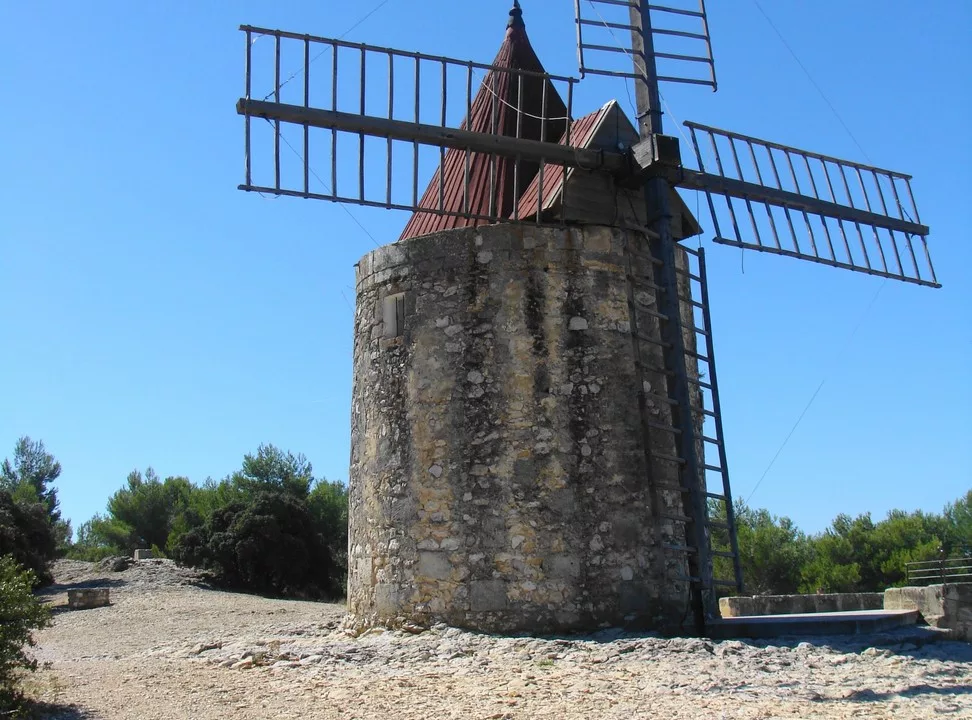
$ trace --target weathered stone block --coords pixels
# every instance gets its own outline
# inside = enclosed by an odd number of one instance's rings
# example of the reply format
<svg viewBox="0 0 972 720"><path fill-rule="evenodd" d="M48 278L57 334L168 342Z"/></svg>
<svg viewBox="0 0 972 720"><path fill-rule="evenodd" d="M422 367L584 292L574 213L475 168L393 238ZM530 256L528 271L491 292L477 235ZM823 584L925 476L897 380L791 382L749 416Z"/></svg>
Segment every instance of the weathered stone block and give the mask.
<svg viewBox="0 0 972 720"><path fill-rule="evenodd" d="M151 549L136 549L134 552L134 560L144 560L153 558L153 553Z"/></svg>
<svg viewBox="0 0 972 720"><path fill-rule="evenodd" d="M445 580L449 578L452 572L452 565L447 554L443 552L424 551L418 554L417 576L438 580Z"/></svg>
<svg viewBox="0 0 972 720"><path fill-rule="evenodd" d="M74 610L95 608L110 605L109 588L85 588L83 589L72 589L68 591L68 605L70 609Z"/></svg>
<svg viewBox="0 0 972 720"><path fill-rule="evenodd" d="M916 587L889 588L884 594L884 609L917 609L927 625L948 630L951 636L958 639L972 642L972 583L950 583Z"/></svg>
<svg viewBox="0 0 972 720"><path fill-rule="evenodd" d="M722 597L719 602L720 615L726 617L776 615L833 612L840 612L881 609L884 605L884 593L819 593L817 594L771 595L747 597Z"/></svg>
<svg viewBox="0 0 972 720"><path fill-rule="evenodd" d="M500 580L490 580L488 581L474 581L470 583L470 600L471 610L475 612L493 612L507 609L507 584Z"/></svg>

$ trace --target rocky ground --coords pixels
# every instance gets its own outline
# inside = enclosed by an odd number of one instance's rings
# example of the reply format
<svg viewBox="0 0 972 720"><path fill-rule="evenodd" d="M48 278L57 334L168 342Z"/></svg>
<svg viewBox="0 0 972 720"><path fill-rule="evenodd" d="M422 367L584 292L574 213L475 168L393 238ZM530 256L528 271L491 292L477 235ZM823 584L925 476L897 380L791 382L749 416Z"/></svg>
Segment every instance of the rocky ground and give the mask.
<svg viewBox="0 0 972 720"><path fill-rule="evenodd" d="M49 664L38 678L36 694L51 704L50 718L216 719L237 718L625 718L889 718L972 717L972 645L942 641L930 631L913 628L882 635L841 638L794 638L768 643L632 636L613 631L582 637L543 639L496 637L441 627L425 632L371 632L355 639L342 631L343 605L274 600L209 589L205 577L163 560L149 560L121 569L62 560L56 569L57 584L46 593L57 609L55 625L39 635L38 659ZM110 586L112 606L82 611L65 610L67 588Z"/></svg>

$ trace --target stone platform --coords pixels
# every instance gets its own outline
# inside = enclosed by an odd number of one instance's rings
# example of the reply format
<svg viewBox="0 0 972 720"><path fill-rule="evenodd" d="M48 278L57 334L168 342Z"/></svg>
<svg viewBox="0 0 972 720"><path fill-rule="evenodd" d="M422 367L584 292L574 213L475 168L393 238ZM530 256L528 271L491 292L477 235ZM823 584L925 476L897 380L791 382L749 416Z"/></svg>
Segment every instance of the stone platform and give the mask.
<svg viewBox="0 0 972 720"><path fill-rule="evenodd" d="M919 611L910 609L877 610L729 617L707 624L707 634L714 639L745 638L768 638L784 636L822 635L834 635L881 632L908 625L915 625L919 619Z"/></svg>

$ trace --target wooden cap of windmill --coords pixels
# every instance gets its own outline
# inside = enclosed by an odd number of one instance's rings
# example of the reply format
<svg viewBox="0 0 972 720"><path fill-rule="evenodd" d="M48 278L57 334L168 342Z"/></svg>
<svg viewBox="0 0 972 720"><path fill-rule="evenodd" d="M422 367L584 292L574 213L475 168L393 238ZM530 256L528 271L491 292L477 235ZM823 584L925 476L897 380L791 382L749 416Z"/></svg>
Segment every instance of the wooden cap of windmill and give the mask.
<svg viewBox="0 0 972 720"><path fill-rule="evenodd" d="M471 105L469 116L462 121L461 128L477 132L516 136L517 106L522 110L520 137L539 141L543 138L556 142L566 130L567 107L551 81L534 75L519 75L504 70L544 73L544 69L529 40L520 3L515 0L507 24L504 40L492 64L496 69L489 71ZM518 176L514 185L514 162L513 158L495 157L495 206L491 207L491 156L470 152L468 176L468 202L465 198L466 151L449 149L422 197L419 207L439 209L440 205L447 212L489 215L491 209L496 217L505 218L513 212L514 199L528 187L539 170L538 163L521 161ZM401 236L401 240L454 228L486 224L490 221L418 211L412 215ZM543 114L544 83L546 86L546 122L540 119ZM520 105L519 94L522 77L523 99Z"/></svg>

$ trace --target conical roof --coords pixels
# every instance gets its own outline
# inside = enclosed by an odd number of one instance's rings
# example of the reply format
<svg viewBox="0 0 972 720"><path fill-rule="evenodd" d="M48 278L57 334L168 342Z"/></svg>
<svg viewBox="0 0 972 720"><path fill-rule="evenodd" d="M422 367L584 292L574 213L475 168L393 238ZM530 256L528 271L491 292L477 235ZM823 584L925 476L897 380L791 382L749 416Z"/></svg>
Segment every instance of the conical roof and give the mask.
<svg viewBox="0 0 972 720"><path fill-rule="evenodd" d="M470 116L464 119L460 127L476 132L516 136L517 106L522 110L520 137L539 141L543 138L555 143L564 133L567 126L567 108L553 84L545 78L522 75L522 105L520 105L520 76L504 69L544 73L544 69L528 39L519 2L514 1L504 40L492 65L500 70L490 70L471 105ZM440 209L458 213L464 212L464 194L466 170L466 150L449 149L422 197L419 207ZM529 185L538 171L539 163L522 160L514 188L514 159L495 155L495 216L505 218L512 214L514 201ZM479 153L469 153L468 212L487 216L490 210L490 156ZM405 239L453 228L486 224L490 221L418 211L412 215L400 238ZM540 119L543 113L544 84L546 84L546 122Z"/></svg>

